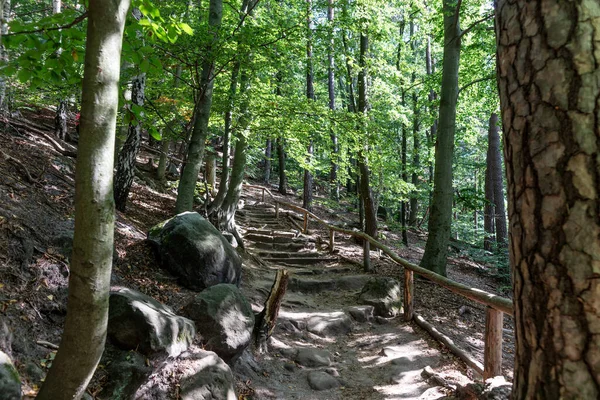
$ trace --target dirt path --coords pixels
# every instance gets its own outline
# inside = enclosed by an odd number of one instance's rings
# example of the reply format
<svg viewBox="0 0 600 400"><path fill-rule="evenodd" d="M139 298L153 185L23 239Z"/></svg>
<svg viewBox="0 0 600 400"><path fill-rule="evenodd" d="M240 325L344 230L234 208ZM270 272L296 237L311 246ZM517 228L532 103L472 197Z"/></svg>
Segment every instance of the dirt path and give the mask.
<svg viewBox="0 0 600 400"><path fill-rule="evenodd" d="M241 391L262 399L433 399L444 397L448 389L422 375L423 369L428 366L449 384L465 384L470 381L461 371L466 369L411 323L404 323L400 317L392 318L373 317L365 307L359 308L358 293L371 277L361 272L358 267L328 254L326 246L313 236L300 234L297 228L282 216L277 221L274 208L248 198L246 208L239 213L238 222L242 227L251 262L247 262L242 290L259 312L278 268L287 268L292 275L280 314L277 327L269 343L269 353L260 357L257 364L246 357L241 360L235 370L240 382L248 382L240 387Z"/></svg>

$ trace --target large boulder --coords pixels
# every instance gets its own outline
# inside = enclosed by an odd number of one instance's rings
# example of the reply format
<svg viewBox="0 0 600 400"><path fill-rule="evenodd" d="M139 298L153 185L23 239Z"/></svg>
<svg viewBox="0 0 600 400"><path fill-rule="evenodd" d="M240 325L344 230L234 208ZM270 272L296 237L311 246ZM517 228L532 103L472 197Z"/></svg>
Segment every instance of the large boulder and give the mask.
<svg viewBox="0 0 600 400"><path fill-rule="evenodd" d="M4 400L21 400L21 383L19 375L9 356L0 350L0 398Z"/></svg>
<svg viewBox="0 0 600 400"><path fill-rule="evenodd" d="M359 296L359 303L374 306L374 315L389 318L398 315L402 307L402 295L401 286L399 282L391 278L383 277L374 277L367 282L363 288Z"/></svg>
<svg viewBox="0 0 600 400"><path fill-rule="evenodd" d="M236 286L229 284L219 284L209 288L196 295L192 301L182 309L182 313L196 323L197 331L201 336L205 348L215 352L228 363L233 364L243 351L251 342L255 318L251 306Z"/></svg>
<svg viewBox="0 0 600 400"><path fill-rule="evenodd" d="M180 278L180 284L193 290L201 290L222 283L228 283L239 285L241 278L242 261L236 251L227 240L211 223L195 212L185 212L153 227L148 234L148 240L155 246L161 265Z"/></svg>
<svg viewBox="0 0 600 400"><path fill-rule="evenodd" d="M236 400L237 398L234 388L234 378L231 370L229 366L213 352L201 352L205 357L195 359L192 365L194 372L182 378L180 382L180 398L183 400Z"/></svg>
<svg viewBox="0 0 600 400"><path fill-rule="evenodd" d="M173 357L179 355L182 351L186 350L193 340L195 335L195 329L193 321L175 314L168 306L164 305L150 297L128 288L120 288L110 292L109 308L108 337L114 344L123 349L135 349L147 355L164 352Z"/></svg>

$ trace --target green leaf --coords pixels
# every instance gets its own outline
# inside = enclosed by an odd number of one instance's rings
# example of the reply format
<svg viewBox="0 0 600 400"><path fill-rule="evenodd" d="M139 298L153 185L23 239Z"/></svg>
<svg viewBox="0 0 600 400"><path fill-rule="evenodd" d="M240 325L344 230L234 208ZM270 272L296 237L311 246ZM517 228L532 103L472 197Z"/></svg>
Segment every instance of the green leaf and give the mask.
<svg viewBox="0 0 600 400"><path fill-rule="evenodd" d="M160 141L162 140L162 136L160 132L154 126L150 126L148 130L149 133L155 140Z"/></svg>
<svg viewBox="0 0 600 400"><path fill-rule="evenodd" d="M190 35L192 35L194 34L194 30L186 23L181 22L180 24L179 22L179 26L186 34Z"/></svg>

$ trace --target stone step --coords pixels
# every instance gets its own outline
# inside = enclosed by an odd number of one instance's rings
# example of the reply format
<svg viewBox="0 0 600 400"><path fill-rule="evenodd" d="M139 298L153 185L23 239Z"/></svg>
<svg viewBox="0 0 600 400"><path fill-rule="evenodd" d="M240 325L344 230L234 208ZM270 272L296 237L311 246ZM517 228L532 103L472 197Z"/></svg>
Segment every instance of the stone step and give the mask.
<svg viewBox="0 0 600 400"><path fill-rule="evenodd" d="M297 278L291 277L288 284L288 290L293 292L316 293L324 291L357 291L362 289L366 283L371 277L367 275L349 275L340 277L323 279Z"/></svg>
<svg viewBox="0 0 600 400"><path fill-rule="evenodd" d="M291 265L306 265L326 263L339 262L338 258L334 257L300 257L288 258L284 259L280 258L269 257L267 258L263 258L264 261L271 262L277 262L286 264Z"/></svg>
<svg viewBox="0 0 600 400"><path fill-rule="evenodd" d="M296 233L283 230L263 229L259 229L249 228L246 230L246 234L271 235L269 236L272 236L290 238L294 238L298 236L298 234Z"/></svg>
<svg viewBox="0 0 600 400"><path fill-rule="evenodd" d="M308 240L305 238L300 237L294 238L265 235L255 234L250 233L245 235L244 239L249 240L256 242L267 243L306 243Z"/></svg>
<svg viewBox="0 0 600 400"><path fill-rule="evenodd" d="M307 257L312 258L321 254L315 251L297 252L284 252L270 251L272 252L265 251L261 251L257 253L259 257L264 258L284 259L288 258L301 257Z"/></svg>
<svg viewBox="0 0 600 400"><path fill-rule="evenodd" d="M300 243L286 243L288 244L280 243L267 243L255 242L250 245L251 249L252 248L264 250L286 251L301 250L307 248L311 248L306 246L306 244Z"/></svg>

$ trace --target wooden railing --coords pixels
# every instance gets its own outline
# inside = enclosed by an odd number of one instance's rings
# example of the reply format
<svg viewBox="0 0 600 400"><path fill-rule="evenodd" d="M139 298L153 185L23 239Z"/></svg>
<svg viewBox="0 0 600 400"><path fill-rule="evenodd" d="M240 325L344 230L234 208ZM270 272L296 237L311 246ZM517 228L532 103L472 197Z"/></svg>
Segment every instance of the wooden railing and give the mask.
<svg viewBox="0 0 600 400"><path fill-rule="evenodd" d="M308 233L309 217L325 226L329 231L329 248L332 253L335 247L335 232L341 233L363 239L363 259L365 270L370 270L370 245L381 250L395 262L404 267L404 318L407 322L412 320L444 344L466 363L482 375L485 379L502 374L502 349L503 313L513 317L513 302L509 299L461 284L405 260L400 257L388 247L363 232L345 229L330 224L313 213L294 204L280 200L274 197L270 190L262 186L245 184L244 187L262 190L262 202L265 202L265 197L267 193L275 204L276 210L276 218L279 218L280 207L291 209L303 214L303 233ZM484 361L483 365L469 354L454 344L452 340L438 331L421 317L414 312L414 272L419 275L457 294L486 306L486 313L484 355Z"/></svg>

